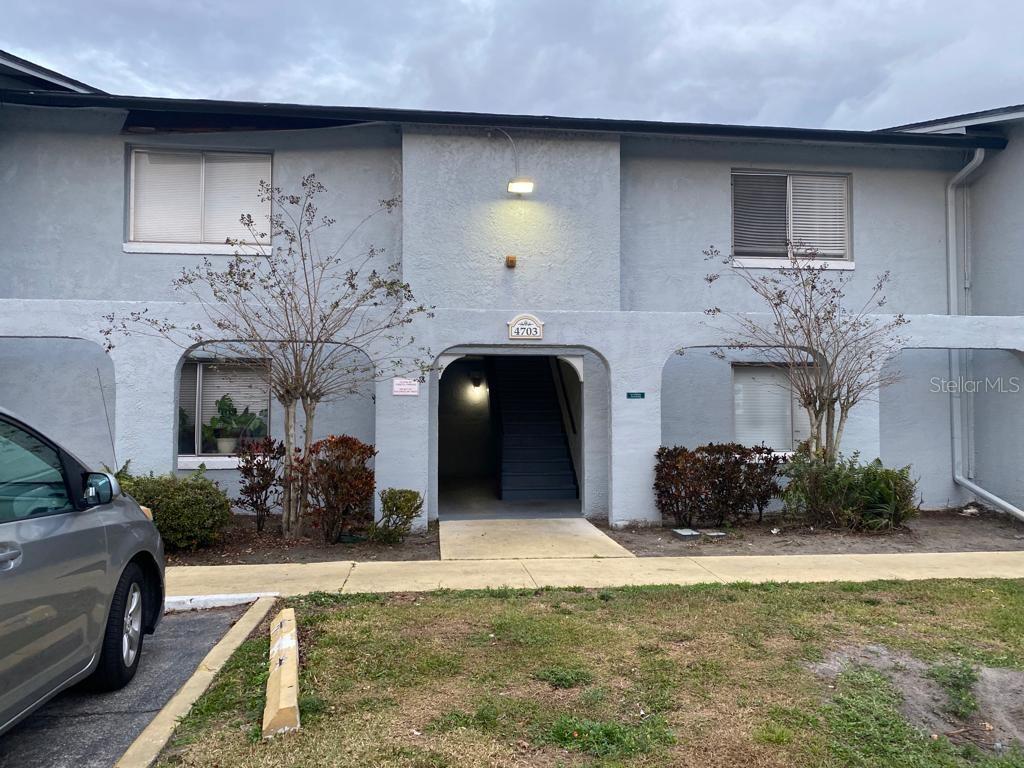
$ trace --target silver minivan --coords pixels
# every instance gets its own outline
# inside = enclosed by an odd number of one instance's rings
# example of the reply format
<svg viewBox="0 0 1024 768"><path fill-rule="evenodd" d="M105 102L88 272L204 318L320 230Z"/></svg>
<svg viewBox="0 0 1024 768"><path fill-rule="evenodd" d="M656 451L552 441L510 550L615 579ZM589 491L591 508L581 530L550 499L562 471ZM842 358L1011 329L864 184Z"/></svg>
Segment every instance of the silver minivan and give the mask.
<svg viewBox="0 0 1024 768"><path fill-rule="evenodd" d="M63 689L83 680L98 690L114 690L132 680L140 660L144 635L154 631L164 611L164 548L149 511L121 492L117 479L107 473L90 471L82 462L42 434L0 409L0 734Z"/></svg>

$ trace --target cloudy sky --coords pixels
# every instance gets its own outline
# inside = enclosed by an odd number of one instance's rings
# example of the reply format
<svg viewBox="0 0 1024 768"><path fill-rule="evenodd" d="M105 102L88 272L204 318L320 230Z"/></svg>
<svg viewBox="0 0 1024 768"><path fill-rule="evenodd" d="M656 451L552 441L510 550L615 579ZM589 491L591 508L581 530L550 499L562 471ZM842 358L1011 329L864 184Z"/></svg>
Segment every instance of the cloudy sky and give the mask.
<svg viewBox="0 0 1024 768"><path fill-rule="evenodd" d="M0 31L0 47L112 93L329 104L842 128L872 128L1024 102L1024 2L839 0L835 2L783 2L779 0L394 0L241 0L214 2L207 0L35 0L7 5Z"/></svg>

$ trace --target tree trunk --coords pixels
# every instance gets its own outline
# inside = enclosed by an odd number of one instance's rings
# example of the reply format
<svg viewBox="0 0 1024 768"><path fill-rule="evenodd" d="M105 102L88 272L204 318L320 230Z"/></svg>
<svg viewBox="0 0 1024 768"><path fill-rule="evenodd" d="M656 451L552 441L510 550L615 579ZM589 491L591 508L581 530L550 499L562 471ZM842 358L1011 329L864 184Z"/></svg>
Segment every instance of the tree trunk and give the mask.
<svg viewBox="0 0 1024 768"><path fill-rule="evenodd" d="M839 453L840 445L848 415L849 409L848 407L840 406L840 416L837 428L836 427L835 446L835 451L837 455Z"/></svg>
<svg viewBox="0 0 1024 768"><path fill-rule="evenodd" d="M825 436L825 459L831 462L835 459L836 452L835 437L835 405L830 403L826 413Z"/></svg>
<svg viewBox="0 0 1024 768"><path fill-rule="evenodd" d="M310 456L314 437L315 415L318 401L302 398L302 404L304 419L303 442L303 456ZM295 507L296 511L296 525L300 526L307 508L309 495L308 476L303 472L299 485Z"/></svg>
<svg viewBox="0 0 1024 768"><path fill-rule="evenodd" d="M284 420L285 424L284 435L285 452L283 474L282 501L282 532L285 539L295 538L299 533L296 523L295 504L297 498L295 462L295 401L282 403L284 410Z"/></svg>

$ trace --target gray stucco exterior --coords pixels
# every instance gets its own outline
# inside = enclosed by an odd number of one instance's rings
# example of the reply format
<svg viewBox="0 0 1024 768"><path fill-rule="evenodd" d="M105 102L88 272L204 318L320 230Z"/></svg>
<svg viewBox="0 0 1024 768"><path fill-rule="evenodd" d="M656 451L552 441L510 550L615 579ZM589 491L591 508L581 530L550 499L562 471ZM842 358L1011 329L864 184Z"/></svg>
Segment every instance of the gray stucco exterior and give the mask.
<svg viewBox="0 0 1024 768"><path fill-rule="evenodd" d="M646 137L536 129L515 132L521 171L537 181L534 195L516 199L503 188L513 169L512 147L502 134L480 128L387 124L297 130L130 135L121 132L124 111L6 106L0 110L0 206L7 230L0 244L0 342L0 403L62 438L88 461L111 464L114 457L98 391L107 397L117 459L140 471L174 471L178 376L184 350L154 338L121 338L108 356L101 351L102 315L144 307L185 322L198 319L198 307L175 302L171 279L201 255L125 252L129 151L134 146L272 151L274 182L285 189L311 171L331 190L321 209L339 220L335 233L346 233L384 198L402 196L396 213L371 219L348 247L382 247L382 262L397 263L419 299L437 310L411 330L434 354L539 354L583 356L583 512L619 525L657 521L651 486L654 451L662 445L733 439L731 365L706 353L721 340L721 328L702 311L713 304L736 312L760 309L738 283L705 284L703 250L713 244L727 252L731 239L730 171L737 168L849 173L852 193L853 301L865 297L880 271L892 270L887 311L908 315L910 343L897 362L905 378L856 410L842 449L914 469L926 506L962 503L971 497L953 483L949 394L930 392L929 381L949 375L947 347L994 350L977 356L974 369L1021 373L1017 350L1024 336L1014 261L1024 257L1022 218L1012 213L1024 170L1024 132L1012 127L1008 149L991 154L965 194L970 204L953 253L975 265L969 315L948 315L946 186L970 156L962 151L779 141ZM377 486L415 488L430 500L421 525L438 515L439 456L456 450L437 439L439 396L446 386L435 370L415 397L395 397L387 380L324 410L321 432L345 432L376 443ZM977 481L1020 505L1024 492L1014 460L1019 454L1022 399L989 393L971 406L971 470ZM543 341L509 342L506 323L518 312L531 312L545 322ZM233 489L234 472L216 469L212 474ZM515 270L504 265L506 255L518 256Z"/></svg>

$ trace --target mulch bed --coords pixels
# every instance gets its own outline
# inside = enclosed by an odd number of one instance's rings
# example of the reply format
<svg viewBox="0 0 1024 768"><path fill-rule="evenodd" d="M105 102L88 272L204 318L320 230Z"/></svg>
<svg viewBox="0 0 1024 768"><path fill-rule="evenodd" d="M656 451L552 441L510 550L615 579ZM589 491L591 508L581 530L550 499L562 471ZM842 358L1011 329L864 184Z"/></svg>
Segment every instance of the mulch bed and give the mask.
<svg viewBox="0 0 1024 768"><path fill-rule="evenodd" d="M280 533L280 517L273 517L268 520L263 534L256 533L254 517L236 514L217 545L191 552L185 551L167 552L166 563L171 566L256 564L277 563L300 563L334 561L386 561L439 560L438 530L435 522L426 533L410 535L402 544L390 546L367 542L353 543L325 544L319 537L304 537L286 541Z"/></svg>

